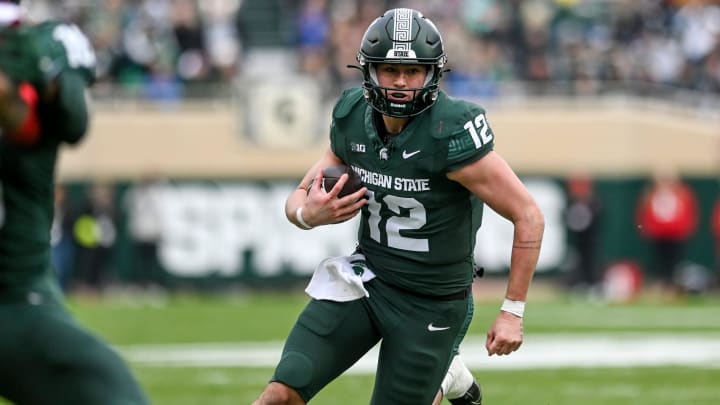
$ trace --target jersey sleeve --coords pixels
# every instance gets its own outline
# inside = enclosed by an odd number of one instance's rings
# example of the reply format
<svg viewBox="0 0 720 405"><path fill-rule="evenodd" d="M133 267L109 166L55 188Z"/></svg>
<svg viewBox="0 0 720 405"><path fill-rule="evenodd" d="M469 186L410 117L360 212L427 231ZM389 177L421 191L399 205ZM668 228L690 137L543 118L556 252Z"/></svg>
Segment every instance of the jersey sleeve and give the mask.
<svg viewBox="0 0 720 405"><path fill-rule="evenodd" d="M49 125L50 130L64 142L72 144L76 143L84 136L87 131L89 120L86 91L86 80L78 71L68 70L60 73L56 80L58 85L59 92L54 103L47 107L47 114L46 119Z"/></svg>
<svg viewBox="0 0 720 405"><path fill-rule="evenodd" d="M46 74L52 78L63 72L72 71L85 81L88 86L92 85L96 78L96 55L89 40L81 30L74 24L47 22L36 27L41 38L44 56L50 60Z"/></svg>
<svg viewBox="0 0 720 405"><path fill-rule="evenodd" d="M347 148L346 148L343 128L346 120L355 107L362 99L362 90L358 88L352 88L344 91L339 98L333 109L330 130L330 146L333 153L343 161L347 161L346 158Z"/></svg>
<svg viewBox="0 0 720 405"><path fill-rule="evenodd" d="M344 152L342 137L338 129L337 124L337 119L334 112L331 121L329 135L330 147L333 153L337 156L344 161Z"/></svg>
<svg viewBox="0 0 720 405"><path fill-rule="evenodd" d="M76 143L83 137L88 127L89 115L87 103L87 90L95 80L96 64L95 54L88 39L76 25L54 22L47 22L37 26L38 39L43 55L51 62L47 64L45 75L57 85L58 92L55 100L44 108L44 124L53 135L63 142Z"/></svg>
<svg viewBox="0 0 720 405"><path fill-rule="evenodd" d="M446 164L447 171L454 171L480 159L494 149L494 134L488 122L485 110L476 105L469 103L463 103L459 108L462 113L455 119L451 121L456 123L447 138L448 145L447 166Z"/></svg>

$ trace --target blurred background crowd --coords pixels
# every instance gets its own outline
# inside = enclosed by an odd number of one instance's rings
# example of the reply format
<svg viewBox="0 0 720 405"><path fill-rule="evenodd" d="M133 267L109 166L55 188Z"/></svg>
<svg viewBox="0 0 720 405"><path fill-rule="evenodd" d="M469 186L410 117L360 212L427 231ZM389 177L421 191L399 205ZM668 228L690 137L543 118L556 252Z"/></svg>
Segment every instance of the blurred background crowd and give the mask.
<svg viewBox="0 0 720 405"><path fill-rule="evenodd" d="M351 68L365 28L386 9L405 6L422 10L441 30L451 70L441 84L454 96L482 101L516 95L569 97L623 94L677 102L697 112L718 116L720 101L720 0L142 0L28 0L23 2L33 20L56 18L77 23L93 42L98 58L98 81L93 90L97 98L108 100L122 98L166 102L224 97L241 94L247 103L261 104L242 83L273 82L282 94L305 90L296 80L290 89L281 78L302 76L319 87L320 99L327 103L336 98L342 88L360 83L360 74ZM720 192L715 178L694 179L693 190L675 195L680 186L652 188L668 179L597 179L567 173L556 179L566 193L567 205L561 220L571 250L561 265L564 286L593 294L610 276L623 279L617 284L634 291L621 293L624 298L633 295L645 270L667 291L703 292L720 285ZM100 292L119 278L139 284L171 288L173 281L158 263L159 246L170 241L199 252L196 227L187 231L188 236L179 237L176 228L161 236L158 213L175 203L174 197L156 202L169 186L164 179L132 179L130 184L93 184L59 189L53 238L55 264L65 289L79 288ZM287 249L270 236L273 241L247 242L230 261L252 262L252 250ZM615 245L617 256L630 257L630 262L610 262L601 246ZM607 219L620 213L627 228L612 229ZM221 222L210 213L207 233L211 234ZM214 257L218 243L210 237L208 258ZM624 202L609 201L608 196L626 195ZM702 257L702 268L687 257ZM687 242L693 242L691 256L685 250ZM311 104L303 93L298 104ZM266 203L263 193L256 193L257 200ZM248 120L259 114L249 108ZM301 139L294 147L308 148ZM649 153L645 147L631 153ZM239 217L251 214L229 211ZM183 255L181 265L192 261Z"/></svg>
<svg viewBox="0 0 720 405"><path fill-rule="evenodd" d="M444 84L456 96L494 97L506 83L523 83L521 91L593 94L615 90L659 93L685 89L720 94L720 2L713 0L450 0L440 1L420 0L410 4L432 18L443 32L451 69ZM219 91L240 74L299 72L320 80L325 95L335 97L339 88L359 82L357 73L345 67L355 62L355 54L366 26L387 8L409 5L405 1L381 0L35 0L28 2L35 17L57 16L77 23L90 37L99 55L100 94L104 83L118 84L129 94L150 98L190 97Z"/></svg>

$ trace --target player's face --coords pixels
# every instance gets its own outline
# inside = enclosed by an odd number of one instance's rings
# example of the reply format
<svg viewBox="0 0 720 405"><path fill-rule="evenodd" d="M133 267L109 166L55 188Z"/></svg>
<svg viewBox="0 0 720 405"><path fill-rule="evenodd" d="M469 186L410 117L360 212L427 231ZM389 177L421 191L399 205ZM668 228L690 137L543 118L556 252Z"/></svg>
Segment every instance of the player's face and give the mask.
<svg viewBox="0 0 720 405"><path fill-rule="evenodd" d="M424 86L427 73L427 69L424 65L400 64L378 64L376 71L378 82L381 87L397 89L399 90L406 89L417 89ZM388 99L398 101L407 101L413 98L415 93L414 91L389 91L387 94Z"/></svg>

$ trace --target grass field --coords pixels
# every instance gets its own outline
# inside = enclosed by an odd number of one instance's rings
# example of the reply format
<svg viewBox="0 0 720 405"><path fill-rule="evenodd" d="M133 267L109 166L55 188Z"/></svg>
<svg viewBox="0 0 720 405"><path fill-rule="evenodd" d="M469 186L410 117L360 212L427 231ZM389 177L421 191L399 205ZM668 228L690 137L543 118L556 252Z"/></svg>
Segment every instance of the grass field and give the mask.
<svg viewBox="0 0 720 405"><path fill-rule="evenodd" d="M565 404L570 405L663 405L670 404L717 405L720 397L720 389L717 383L720 379L720 369L662 368L581 369L502 371L484 372L475 370L477 376L482 380L486 405L504 404L543 405ZM193 405L211 404L215 405L250 404L265 385L265 381L271 370L258 370L235 368L182 369L177 370L141 368L135 370L156 404ZM324 405L368 405L373 379L370 375L341 376L310 403Z"/></svg>
<svg viewBox="0 0 720 405"><path fill-rule="evenodd" d="M208 296L185 294L171 296L119 294L101 299L76 298L70 299L70 308L82 322L125 352L135 347L170 345L274 342L281 344L306 299L302 293L239 293ZM561 405L567 404L602 405L720 404L720 363L704 367L668 366L640 367L600 367L503 369L473 368L484 387L486 404ZM720 298L707 298L672 304L643 300L631 305L611 305L574 300L560 296L533 301L526 313L525 329L527 337L561 334L570 336L621 335L629 332L650 335L677 336L677 346L668 350L683 350L683 337L700 335L720 337ZM250 404L265 385L272 372L271 367L251 368L239 366L178 366L132 362L132 367L155 405L209 405ZM368 403L373 383L372 374L343 375L311 402L318 405L359 405ZM480 339L497 312L497 302L477 302L474 321L468 338Z"/></svg>
<svg viewBox="0 0 720 405"><path fill-rule="evenodd" d="M300 292L286 293L245 293L214 295L155 295L117 294L101 300L77 297L70 300L70 308L81 321L117 345L161 343L248 342L283 340L307 300L307 296ZM639 300L632 304L609 304L572 299L568 297L554 295L533 300L528 304L524 325L526 333L685 332L720 332L720 296L693 299L674 303L663 303L656 300ZM474 319L468 335L483 335L498 311L500 298L481 301L476 299Z"/></svg>

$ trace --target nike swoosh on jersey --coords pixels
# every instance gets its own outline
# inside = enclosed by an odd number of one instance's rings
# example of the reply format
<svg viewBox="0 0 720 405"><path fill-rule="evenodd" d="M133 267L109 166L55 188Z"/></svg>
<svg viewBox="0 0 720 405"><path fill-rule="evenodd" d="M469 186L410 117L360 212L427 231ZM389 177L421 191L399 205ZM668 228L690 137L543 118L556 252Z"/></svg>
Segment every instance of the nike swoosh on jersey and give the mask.
<svg viewBox="0 0 720 405"><path fill-rule="evenodd" d="M449 329L451 327L437 327L432 324L434 323L430 323L427 327L428 331L432 332L436 331L440 331Z"/></svg>
<svg viewBox="0 0 720 405"><path fill-rule="evenodd" d="M402 155L403 159L407 159L421 152L419 151L421 150L417 150L409 153L405 150L404 149Z"/></svg>

